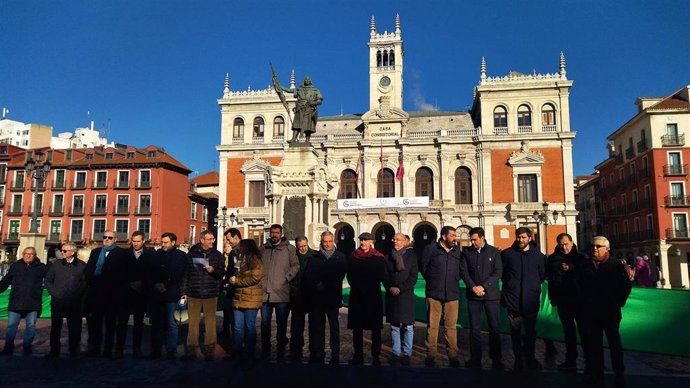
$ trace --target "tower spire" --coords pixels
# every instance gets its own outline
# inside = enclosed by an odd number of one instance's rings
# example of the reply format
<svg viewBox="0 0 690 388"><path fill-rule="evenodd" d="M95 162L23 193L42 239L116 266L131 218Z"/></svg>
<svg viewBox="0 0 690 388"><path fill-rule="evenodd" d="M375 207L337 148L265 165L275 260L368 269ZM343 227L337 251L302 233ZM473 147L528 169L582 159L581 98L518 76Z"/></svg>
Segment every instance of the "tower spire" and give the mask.
<svg viewBox="0 0 690 388"><path fill-rule="evenodd" d="M224 86L224 96L229 96L230 92L230 80L229 73L226 73L225 81Z"/></svg>
<svg viewBox="0 0 690 388"><path fill-rule="evenodd" d="M290 79L290 89L295 89L296 85L296 78L295 71L296 70L292 69Z"/></svg>
<svg viewBox="0 0 690 388"><path fill-rule="evenodd" d="M376 34L376 25L375 18L372 14L370 22L370 35L373 36Z"/></svg>
<svg viewBox="0 0 690 388"><path fill-rule="evenodd" d="M401 32L401 26L400 15L398 14L396 14L395 23L395 33L399 35Z"/></svg>
<svg viewBox="0 0 690 388"><path fill-rule="evenodd" d="M566 77L566 62L564 53L561 50L560 57L560 74L562 79L565 79Z"/></svg>
<svg viewBox="0 0 690 388"><path fill-rule="evenodd" d="M480 71L480 80L483 81L486 79L486 62L485 57L483 57L481 58Z"/></svg>

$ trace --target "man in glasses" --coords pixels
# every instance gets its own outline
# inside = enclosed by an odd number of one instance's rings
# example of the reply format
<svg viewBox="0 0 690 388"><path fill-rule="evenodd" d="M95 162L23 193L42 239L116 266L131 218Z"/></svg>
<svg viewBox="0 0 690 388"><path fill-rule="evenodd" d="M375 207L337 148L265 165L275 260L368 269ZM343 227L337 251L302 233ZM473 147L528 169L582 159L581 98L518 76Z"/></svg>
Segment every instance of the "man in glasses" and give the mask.
<svg viewBox="0 0 690 388"><path fill-rule="evenodd" d="M551 304L557 307L558 315L563 328L566 350L566 360L557 366L561 370L576 370L576 361L578 356L576 328L582 331L582 326L580 322L581 298L581 291L577 279L578 272L584 265L587 259L578 250L570 235L566 233L562 233L557 236L557 245L554 253L549 256L547 262L548 294Z"/></svg>
<svg viewBox="0 0 690 388"><path fill-rule="evenodd" d="M123 303L128 284L128 276L127 271L128 265L127 250L116 246L116 233L110 229L103 233L103 245L92 250L85 270L88 288L86 300L86 308L90 315L87 321L88 327L88 340L89 348L86 356L99 356L103 345L103 356L108 357L112 356L112 350L114 342L118 308ZM105 341L103 335L103 325L105 321ZM118 355L122 349L118 349Z"/></svg>
<svg viewBox="0 0 690 388"><path fill-rule="evenodd" d="M619 330L620 322L622 318L621 309L625 304L631 291L631 282L624 266L620 261L613 258L610 249L610 244L607 238L602 236L595 236L592 241L592 259L583 266L581 277L582 299L584 307L583 321L586 334L584 341L585 358L586 364L585 373L589 383L603 383L604 375L603 335L605 332L609 346L612 368L616 375L616 386L625 386L623 356L623 350Z"/></svg>
<svg viewBox="0 0 690 388"><path fill-rule="evenodd" d="M69 353L71 357L77 357L79 353L82 327L81 312L81 300L86 284L84 273L86 264L76 258L76 245L70 242L63 245L61 249L62 258L54 263L47 272L45 279L45 285L51 296L51 317L50 350L45 357L50 358L60 357L60 337L64 319L66 319L68 328Z"/></svg>
<svg viewBox="0 0 690 388"><path fill-rule="evenodd" d="M7 288L11 286L8 309L8 323L4 348L0 355L12 355L14 350L14 341L20 320L24 317L25 323L24 339L23 343L24 355L32 355L32 344L35 332L36 319L40 314L42 307L42 294L43 280L47 267L36 257L36 248L28 247L23 250L21 259L12 264L8 272L0 281L0 293L4 292Z"/></svg>

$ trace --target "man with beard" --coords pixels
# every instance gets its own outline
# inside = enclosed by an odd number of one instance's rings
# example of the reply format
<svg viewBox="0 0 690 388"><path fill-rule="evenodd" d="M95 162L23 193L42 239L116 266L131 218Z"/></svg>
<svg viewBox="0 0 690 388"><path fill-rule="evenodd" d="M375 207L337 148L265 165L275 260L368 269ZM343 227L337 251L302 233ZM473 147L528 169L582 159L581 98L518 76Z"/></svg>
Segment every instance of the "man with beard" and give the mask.
<svg viewBox="0 0 690 388"><path fill-rule="evenodd" d="M297 275L300 268L296 253L295 247L288 243L287 239L283 237L283 229L281 225L275 224L269 228L270 240L260 247L262 256L264 275L264 301L261 311L262 360L269 360L271 350L271 326L273 309L276 311L277 337L277 360L283 360L285 356L285 349L288 341L286 336L290 297L290 289L289 282Z"/></svg>
<svg viewBox="0 0 690 388"><path fill-rule="evenodd" d="M562 233L557 236L558 244L554 253L550 255L547 261L548 294L552 305L557 307L558 315L563 328L566 348L566 360L557 367L562 370L573 370L577 368L576 361L578 357L576 332L578 328L583 339L582 325L580 321L581 291L577 279L577 271L581 270L586 260L585 255L580 254L570 235L566 233Z"/></svg>
<svg viewBox="0 0 690 388"><path fill-rule="evenodd" d="M503 268L503 280L502 305L507 309L510 326L511 339L515 361L513 369L522 369L525 365L531 369L541 369L542 365L535 357L536 327L537 317L540 306L541 284L546 277L545 255L538 251L532 243L532 232L530 228L520 227L515 231L516 239L512 246L502 252ZM524 340L522 333L523 326L525 331Z"/></svg>
<svg viewBox="0 0 690 388"><path fill-rule="evenodd" d="M149 273L151 269L151 263L154 250L145 246L145 236L143 232L139 231L134 231L131 236L131 246L129 250L129 267L128 271L129 279L129 287L127 291L127 298L120 308L118 323L118 340L116 357L121 357L126 337L128 320L130 313L133 317L133 355L136 359L142 356L141 346L142 340L145 315L148 309L148 302L150 295Z"/></svg>
<svg viewBox="0 0 690 388"><path fill-rule="evenodd" d="M334 242L334 236L330 231L326 231L321 234L320 249L312 254L307 261L302 280L302 290L304 301L309 313L309 339L310 363L323 363L325 359L325 326L327 317L330 331L330 365L339 365L340 350L339 309L342 305L343 282L347 269L347 260L344 254L336 249Z"/></svg>

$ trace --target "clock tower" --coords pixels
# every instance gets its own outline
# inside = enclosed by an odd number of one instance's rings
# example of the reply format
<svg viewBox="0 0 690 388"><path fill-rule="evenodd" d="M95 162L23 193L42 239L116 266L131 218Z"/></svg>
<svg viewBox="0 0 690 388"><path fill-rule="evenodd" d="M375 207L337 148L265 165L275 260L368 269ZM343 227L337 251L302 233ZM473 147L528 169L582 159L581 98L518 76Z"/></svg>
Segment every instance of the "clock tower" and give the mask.
<svg viewBox="0 0 690 388"><path fill-rule="evenodd" d="M402 101L403 81L402 77L403 69L403 44L401 30L400 16L396 14L395 27L392 32L385 31L381 33L377 32L375 20L372 15L370 26L369 56L370 90L370 102L369 111L362 117L368 129L370 124L398 121L397 125L391 126L387 124L382 127L391 130L390 137L396 133L399 137L402 124L399 119L405 120L409 117L403 110Z"/></svg>

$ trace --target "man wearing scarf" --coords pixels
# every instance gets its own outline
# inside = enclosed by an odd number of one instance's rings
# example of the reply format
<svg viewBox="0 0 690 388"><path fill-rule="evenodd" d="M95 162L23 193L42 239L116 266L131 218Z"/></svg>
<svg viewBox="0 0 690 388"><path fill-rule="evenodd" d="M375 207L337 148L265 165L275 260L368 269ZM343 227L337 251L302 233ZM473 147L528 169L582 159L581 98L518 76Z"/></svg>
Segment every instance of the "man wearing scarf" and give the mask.
<svg viewBox="0 0 690 388"><path fill-rule="evenodd" d="M390 360L391 365L397 364L398 360L404 365L409 365L412 350L415 318L415 307L414 288L418 278L418 270L417 257L412 248L408 248L408 241L403 233L396 233L393 238L393 249L386 259L386 279L384 283L386 291L386 319L391 325L393 356ZM402 352L401 349L401 336L402 338Z"/></svg>
<svg viewBox="0 0 690 388"><path fill-rule="evenodd" d="M314 251L308 246L308 240L306 236L300 236L295 239L296 250L296 254L300 267L298 274L290 281L290 309L291 313L290 330L291 335L289 344L290 346L290 356L293 361L301 362L304 343L304 337L305 319L307 312L307 308L304 299L301 282L303 273L306 266L307 259L311 256Z"/></svg>
<svg viewBox="0 0 690 388"><path fill-rule="evenodd" d="M101 347L103 344L103 356L108 357L112 355L117 319L117 311L126 295L127 287L129 286L127 270L128 266L128 255L126 250L116 245L116 233L110 229L103 233L103 245L91 251L87 265L84 271L87 281L86 309L90 314L87 321L88 329L88 349L87 356L98 356L101 352ZM103 338L103 324L105 320L105 342Z"/></svg>
<svg viewBox="0 0 690 388"><path fill-rule="evenodd" d="M342 290L343 282L347 269L347 260L344 254L336 249L334 242L334 235L330 231L326 231L321 234L320 249L312 254L307 260L302 278L302 295L309 314L309 337L310 363L323 363L325 359L325 326L327 317L330 331L330 346L331 354L329 364L334 365L339 365L340 343L339 310L342 305Z"/></svg>
<svg viewBox="0 0 690 388"><path fill-rule="evenodd" d="M352 365L363 365L363 330L371 330L372 342L371 348L372 362L374 366L380 365L381 337L383 314L383 303L381 293L381 284L385 279L385 269L384 256L373 247L374 237L371 233L366 232L359 235L360 247L353 252L347 262L347 278L351 288L349 301L348 328L353 329L353 337L354 357L348 362Z"/></svg>

